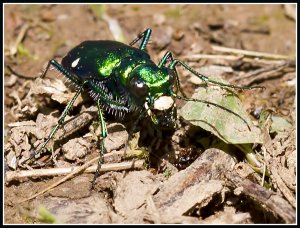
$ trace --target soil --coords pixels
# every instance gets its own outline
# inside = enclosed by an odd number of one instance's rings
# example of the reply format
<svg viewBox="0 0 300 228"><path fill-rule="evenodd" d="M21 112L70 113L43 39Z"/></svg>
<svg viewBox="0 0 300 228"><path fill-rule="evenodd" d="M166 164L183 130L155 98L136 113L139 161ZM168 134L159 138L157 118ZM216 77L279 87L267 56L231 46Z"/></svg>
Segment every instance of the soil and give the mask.
<svg viewBox="0 0 300 228"><path fill-rule="evenodd" d="M137 224L168 223L217 224L296 223L296 139L295 134L296 106L295 99L296 71L295 61L296 51L296 36L295 5L265 4L163 5L134 4L90 5L67 5L61 4L49 5L11 4L4 6L4 30L5 66L10 66L17 74L6 68L4 78L4 159L5 163L4 208L4 224L48 223L79 224L106 224L117 223ZM75 94L74 88L66 83L64 77L51 70L44 79L38 77L50 59L60 60L73 47L85 40L118 40L128 44L147 28L153 29L147 51L156 64L167 51L171 51L176 59L180 59L196 70L208 76L216 74L231 83L243 86L264 86L264 90L256 89L239 92L244 108L256 125L260 126L264 142L260 145L252 145L260 162L260 167L253 167L236 147L221 142L214 144L218 138L183 119L178 117L178 127L173 131L154 129L147 118L138 123L129 143L126 157L124 152L132 121L117 123L107 116L108 137L104 146L106 151L103 168L107 169L96 179L94 190L90 190L95 168L89 173L81 172L43 194L30 200L25 200L64 178L60 176L43 176L41 171L77 167L99 156L99 127L97 121L97 108L88 94L79 95L63 126L46 147L52 154L43 151L35 161L25 165L21 164L48 136L68 102ZM192 73L178 66L178 72L182 90L190 98L199 85ZM30 177L21 178L19 171L30 171L34 169ZM179 99L176 103L179 110L185 103ZM122 164L129 161L129 168L123 168ZM218 47L232 48L225 52ZM266 118L262 118L263 111L268 114ZM18 176L9 180L9 174ZM249 54L241 50L254 51ZM275 119L279 121L280 125L275 125Z"/></svg>

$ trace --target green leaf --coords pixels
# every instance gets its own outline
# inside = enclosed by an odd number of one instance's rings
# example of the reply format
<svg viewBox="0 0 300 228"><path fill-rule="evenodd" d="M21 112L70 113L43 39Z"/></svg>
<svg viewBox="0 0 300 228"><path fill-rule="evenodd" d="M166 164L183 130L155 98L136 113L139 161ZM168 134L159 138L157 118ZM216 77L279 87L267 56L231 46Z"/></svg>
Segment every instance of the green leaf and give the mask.
<svg viewBox="0 0 300 228"><path fill-rule="evenodd" d="M56 217L46 208L44 206L40 206L39 209L39 219L40 221L45 223L52 224L57 223Z"/></svg>
<svg viewBox="0 0 300 228"><path fill-rule="evenodd" d="M292 128L292 124L285 119L285 118L277 116L272 116L271 118L272 122L270 130L270 133L276 132L280 132L288 130Z"/></svg>
<svg viewBox="0 0 300 228"><path fill-rule="evenodd" d="M199 87L192 98L207 101L214 104L207 104L202 102L188 101L179 111L179 115L192 124L211 132L225 142L231 144L241 144L258 143L262 144L263 140L261 134L260 129L255 126L254 125L246 112L243 108L240 100L237 95L233 93L234 90L219 87L219 86L210 84L206 87ZM228 84L225 80L216 79L219 81Z"/></svg>
<svg viewBox="0 0 300 228"><path fill-rule="evenodd" d="M267 127L271 130L268 131L271 133L275 133L282 132L288 130L292 128L292 124L289 121L282 117L273 115L272 114L273 111L269 109L265 109L267 110L263 110L260 114L259 123L260 128Z"/></svg>

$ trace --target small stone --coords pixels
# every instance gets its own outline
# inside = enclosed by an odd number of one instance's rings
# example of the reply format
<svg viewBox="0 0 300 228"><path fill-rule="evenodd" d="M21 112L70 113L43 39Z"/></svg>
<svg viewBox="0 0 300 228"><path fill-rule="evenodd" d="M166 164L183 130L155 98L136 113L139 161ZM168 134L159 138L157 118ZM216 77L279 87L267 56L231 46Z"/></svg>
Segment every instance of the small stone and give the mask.
<svg viewBox="0 0 300 228"><path fill-rule="evenodd" d="M180 41L184 36L184 32L181 30L176 30L173 34L173 38L178 41Z"/></svg>
<svg viewBox="0 0 300 228"><path fill-rule="evenodd" d="M7 165L14 170L16 170L17 166L17 161L16 163L17 159L16 161L16 155L14 151L10 151L6 157Z"/></svg>
<svg viewBox="0 0 300 228"><path fill-rule="evenodd" d="M42 10L40 14L41 20L45 22L51 22L55 20L56 19L55 16L52 11L51 11L47 9L48 10Z"/></svg>

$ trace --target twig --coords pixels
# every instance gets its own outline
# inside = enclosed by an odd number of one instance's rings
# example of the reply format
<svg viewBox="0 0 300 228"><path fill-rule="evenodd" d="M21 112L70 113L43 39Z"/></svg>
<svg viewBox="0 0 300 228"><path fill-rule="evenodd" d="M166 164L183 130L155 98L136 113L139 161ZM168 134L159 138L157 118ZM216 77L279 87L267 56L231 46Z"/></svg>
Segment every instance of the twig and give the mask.
<svg viewBox="0 0 300 228"><path fill-rule="evenodd" d="M9 127L13 127L28 126L36 126L36 123L33 121L32 120L28 121L16 122L8 123L7 126Z"/></svg>
<svg viewBox="0 0 300 228"><path fill-rule="evenodd" d="M292 59L291 57L284 55L274 54L261 52L251 51L239 49L230 48L219 46L212 45L212 49L215 51L231 53L243 55L248 56L260 57L264 58L277 59Z"/></svg>
<svg viewBox="0 0 300 228"><path fill-rule="evenodd" d="M79 167L64 168L46 169L35 170L34 175L37 176L41 176L58 175L65 174L69 173L69 174L57 182L53 184L47 188L28 198L19 202L20 203L30 200L50 190L64 182L72 177L77 174L85 170L85 172L95 172L97 168L97 165L92 165L94 166L89 167L91 164L99 159L99 157L96 157L91 160L85 164ZM133 168L142 168L145 161L146 160L138 160L133 163L131 162L114 163L110 164L103 164L100 170L100 172L107 171L112 171L125 170ZM27 170L29 171L20 171L18 172L23 172L23 176L24 178L24 174L32 174L31 170ZM12 178L12 175L7 173L6 176L7 178Z"/></svg>
<svg viewBox="0 0 300 228"><path fill-rule="evenodd" d="M271 79L278 78L284 75L284 73L283 73L279 70L271 70L273 71L266 72L258 75L254 77L249 79L246 84L243 85L248 86L250 86L256 82L261 82L265 80L269 80Z"/></svg>
<svg viewBox="0 0 300 228"><path fill-rule="evenodd" d="M15 42L13 46L11 47L10 48L9 55L13 56L14 55L17 53L18 46L22 41L24 38L26 33L30 27L28 24L24 24L21 29Z"/></svg>
<svg viewBox="0 0 300 228"><path fill-rule="evenodd" d="M77 168L72 172L68 175L63 178L49 187L34 195L26 199L19 202L20 203L30 200L40 195L41 195L47 191L55 187L64 182L76 174L84 170L89 167L92 163L99 159L99 157L96 157L80 167Z"/></svg>
<svg viewBox="0 0 300 228"><path fill-rule="evenodd" d="M19 180L25 178L32 177L36 177L53 176L69 174L74 175L84 170L89 166L95 161L98 159L94 158L82 166L78 167L57 168L43 169L39 169L11 171L6 172L5 177L6 182L9 182L13 180ZM65 177L67 179L72 176L69 175Z"/></svg>
<svg viewBox="0 0 300 228"><path fill-rule="evenodd" d="M261 186L264 186L264 184L266 173L266 167L267 169L266 164L266 159L267 161L266 154L266 148L264 147L262 147L263 154L264 158L263 171L263 173L261 182Z"/></svg>
<svg viewBox="0 0 300 228"><path fill-rule="evenodd" d="M234 55L222 55L206 54L192 54L190 55L181 57L183 58L190 61L197 61L203 59L214 59L212 60L218 59L231 60L236 61L234 60L239 60L241 57Z"/></svg>
<svg viewBox="0 0 300 228"><path fill-rule="evenodd" d="M276 65L264 67L257 70L252 71L244 75L233 79L231 82L241 81L242 80L251 78L247 85L249 85L253 83L255 81L266 79L267 79L272 75L281 71L285 68L288 67L295 67L295 62L293 61L281 61L281 63Z"/></svg>
<svg viewBox="0 0 300 228"><path fill-rule="evenodd" d="M244 62L253 64L270 65L276 65L283 64L281 63L285 60L280 59L282 60L275 60L265 59L253 58L247 57L243 57L242 60Z"/></svg>
<svg viewBox="0 0 300 228"><path fill-rule="evenodd" d="M295 66L294 62L292 61L284 61L279 64L271 66L268 66L251 72L246 74L243 76L239 77L239 79L244 79L252 77L266 72L274 71L279 71L286 67Z"/></svg>
<svg viewBox="0 0 300 228"><path fill-rule="evenodd" d="M184 59L190 62L196 62L203 59L214 60L218 61L221 60L236 61L241 60L241 61L253 64L268 65L277 65L282 64L283 60L278 60L262 59L246 57L234 55L223 55L205 54L192 54L190 55L181 57Z"/></svg>
<svg viewBox="0 0 300 228"><path fill-rule="evenodd" d="M95 172L97 165L94 165L90 167L81 166L60 168L40 169L25 170L11 171L6 172L5 177L6 182L10 182L14 180L19 180L24 178L35 177L55 176L71 174L76 174L81 171L84 170L85 173L90 173ZM129 169L132 162L121 162L123 163L119 163L103 164L101 167L101 172L112 171L116 171ZM140 162L143 160L139 160L138 163L133 166L136 168L140 168ZM97 160L97 158L92 159L92 160L85 164L89 165L91 163Z"/></svg>
<svg viewBox="0 0 300 228"><path fill-rule="evenodd" d="M35 76L23 75L16 72L10 65L6 65L7 68L11 73L12 74L20 78L28 79L29 80L33 80L39 77L40 76Z"/></svg>

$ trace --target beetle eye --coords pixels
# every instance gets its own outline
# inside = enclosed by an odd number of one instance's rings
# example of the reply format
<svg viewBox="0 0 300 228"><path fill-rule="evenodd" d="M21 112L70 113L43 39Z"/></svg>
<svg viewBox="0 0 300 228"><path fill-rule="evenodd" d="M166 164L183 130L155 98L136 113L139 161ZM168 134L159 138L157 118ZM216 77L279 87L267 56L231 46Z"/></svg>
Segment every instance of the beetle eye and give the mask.
<svg viewBox="0 0 300 228"><path fill-rule="evenodd" d="M136 96L139 97L141 97L147 94L148 90L148 86L146 85L144 81L143 81L137 76L133 76L130 81L131 92Z"/></svg>
<svg viewBox="0 0 300 228"><path fill-rule="evenodd" d="M177 77L175 70L169 69L168 68L169 81L171 86L175 84L176 80L176 75Z"/></svg>

